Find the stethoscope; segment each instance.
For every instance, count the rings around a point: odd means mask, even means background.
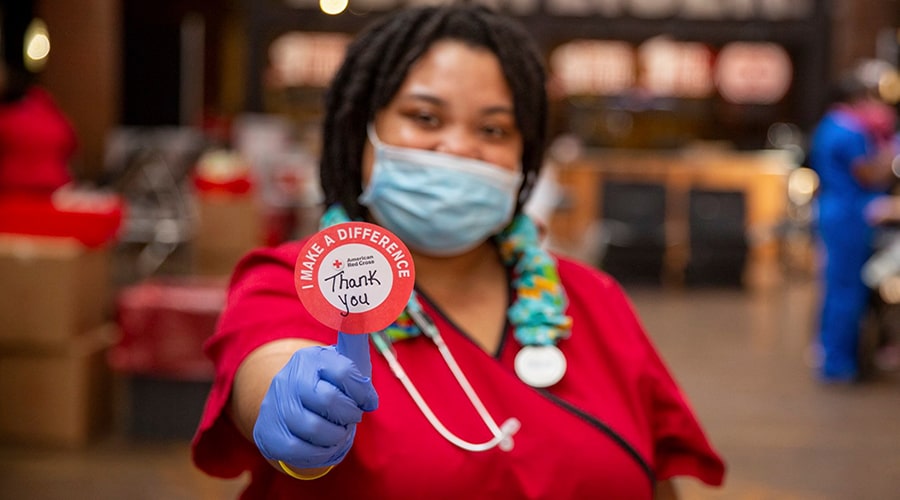
[[[419,409],[437,432],[449,442],[462,449],[474,452],[486,451],[498,447],[503,451],[511,451],[514,446],[513,436],[521,427],[521,421],[514,417],[508,418],[500,425],[494,420],[461,370],[432,320],[424,312],[415,300],[411,300],[407,309],[410,317],[419,329],[435,344],[448,367],[472,405],[494,437],[482,443],[472,443],[461,438],[448,429],[435,415],[401,366],[391,342],[383,331],[372,334],[372,338],[377,350],[384,356],[393,374],[400,381]],[[544,387],[552,385],[562,378],[566,368],[565,356],[554,346],[524,346],[517,356],[515,364],[516,372],[523,381],[537,387]]]

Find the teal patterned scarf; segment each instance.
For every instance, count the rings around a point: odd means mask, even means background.
[[[519,213],[508,226],[495,237],[503,264],[512,269],[513,279],[512,284],[516,291],[516,299],[507,312],[509,320],[515,329],[515,336],[520,345],[551,345],[569,336],[572,320],[564,314],[567,303],[565,292],[561,285],[554,260],[540,245],[537,229],[529,217]],[[405,309],[400,315],[384,332],[392,342],[416,336],[421,333],[407,311],[411,308],[422,310],[414,290]],[[341,205],[334,205],[325,212],[320,222],[320,228],[324,229],[333,225],[351,221]]]

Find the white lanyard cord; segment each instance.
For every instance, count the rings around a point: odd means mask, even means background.
[[[514,417],[508,419],[499,427],[490,415],[462,372],[437,330],[427,317],[420,315],[418,311],[410,310],[410,316],[435,344],[457,381],[484,422],[495,438],[482,443],[472,443],[459,438],[442,424],[424,400],[400,364],[389,341],[383,333],[379,332],[372,337],[376,347],[386,359],[394,375],[398,378],[428,421],[442,437],[456,446],[468,451],[477,452],[484,451],[497,447],[504,451],[510,451],[514,445],[512,436],[522,427],[520,421]]]

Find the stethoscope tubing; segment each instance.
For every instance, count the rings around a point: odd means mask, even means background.
[[[486,408],[456,362],[436,327],[426,315],[416,308],[410,307],[408,311],[411,318],[422,332],[435,344],[448,367],[472,405],[494,437],[482,443],[473,443],[462,439],[447,428],[433,412],[400,364],[389,338],[381,331],[372,335],[376,348],[385,358],[392,372],[404,387],[416,405],[435,430],[449,442],[462,449],[474,452],[482,452],[498,447],[504,451],[510,451],[514,446],[513,435],[521,428],[521,422],[515,417],[508,418],[502,425],[498,425]]]

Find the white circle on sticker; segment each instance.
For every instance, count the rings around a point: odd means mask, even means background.
[[[388,296],[393,286],[393,275],[390,264],[384,256],[367,245],[351,243],[336,248],[324,256],[322,266],[318,275],[319,287],[326,300],[335,308],[346,313],[365,313],[381,305]]]

